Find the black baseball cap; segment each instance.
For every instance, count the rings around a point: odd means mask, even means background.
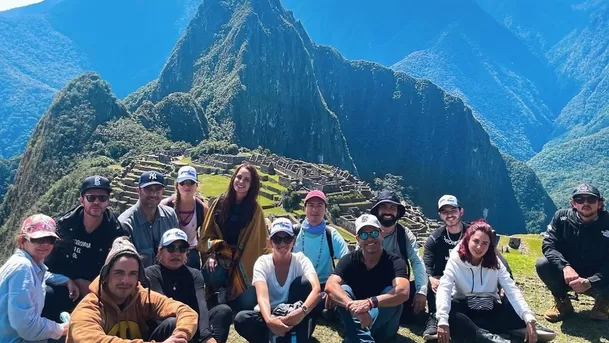
[[[139,179],[138,185],[140,188],[144,188],[151,185],[160,185],[165,186],[165,183],[164,176],[162,173],[155,171],[147,171],[143,173],[142,173]]]
[[[579,185],[574,189],[572,193],[572,197],[578,196],[581,195],[589,195],[594,196],[598,198],[602,198],[600,192],[598,188],[592,185],[587,183],[584,183]]]
[[[88,190],[93,189],[100,189],[105,190],[109,193],[112,191],[109,179],[105,177],[99,175],[87,176],[82,183],[80,188],[80,192],[81,196]]]

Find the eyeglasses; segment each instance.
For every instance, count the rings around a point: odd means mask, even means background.
[[[361,232],[357,234],[360,239],[362,240],[366,240],[370,237],[374,239],[376,239],[378,238],[380,234],[380,230],[378,229],[376,229],[370,232]]]
[[[598,201],[598,197],[592,196],[585,197],[579,196],[573,198],[573,201],[578,204],[583,204],[586,202],[589,204],[596,204]]]
[[[289,235],[283,236],[275,235],[271,237],[271,241],[275,244],[281,244],[283,241],[285,244],[289,244],[293,241],[294,237]]]
[[[30,238],[28,239],[31,243],[40,245],[44,244],[48,244],[53,245],[57,242],[57,238],[52,236],[46,236],[48,237],[34,238]]]
[[[101,202],[105,202],[109,199],[109,195],[105,194],[97,195],[90,194],[86,194],[85,197],[88,202],[92,203],[98,200]]]
[[[188,251],[189,249],[189,245],[187,244],[172,245],[174,244],[167,246],[166,248],[169,253],[179,252],[180,253],[184,253]]]
[[[191,180],[186,180],[178,183],[180,184],[178,185],[183,186],[191,186],[195,185],[195,182]]]

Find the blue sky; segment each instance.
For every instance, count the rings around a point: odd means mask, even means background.
[[[0,11],[2,11],[17,7],[25,6],[31,4],[41,2],[44,0],[0,0]]]

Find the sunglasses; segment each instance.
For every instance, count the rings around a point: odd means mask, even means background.
[[[109,199],[109,195],[105,194],[99,195],[86,194],[88,195],[85,195],[86,200],[91,203],[96,202],[94,201],[98,200],[101,202],[105,202]]]
[[[589,204],[596,204],[598,201],[598,197],[593,196],[585,197],[578,196],[573,198],[573,201],[578,204],[583,204],[587,202]]]
[[[188,251],[189,249],[189,245],[187,244],[172,245],[174,244],[167,246],[166,248],[169,253],[179,252],[180,253],[184,253]]]
[[[180,184],[178,185],[183,186],[191,186],[195,185],[195,182],[191,180],[186,180],[178,183]]]
[[[34,238],[30,238],[28,239],[31,243],[40,245],[44,244],[48,244],[53,245],[57,242],[57,238],[52,236],[46,236],[48,237]]]
[[[275,244],[281,244],[282,242],[288,244],[289,244],[293,241],[294,237],[289,235],[283,236],[275,235],[271,237],[271,241]]]
[[[362,240],[366,240],[370,237],[374,239],[376,239],[378,238],[380,234],[380,230],[378,229],[376,229],[370,232],[361,232],[356,235]]]

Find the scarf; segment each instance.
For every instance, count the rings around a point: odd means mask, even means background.
[[[315,226],[310,225],[307,219],[305,217],[305,219],[301,225],[302,229],[311,234],[320,234],[324,232],[326,228],[326,224],[325,220],[322,220],[321,223]]]

